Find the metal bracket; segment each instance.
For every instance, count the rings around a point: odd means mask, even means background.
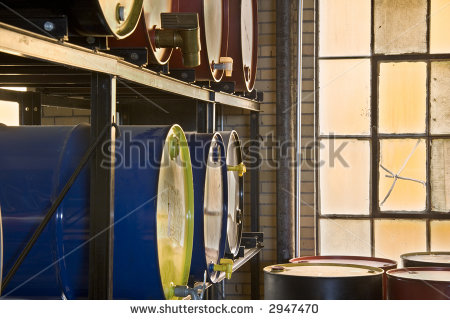
[[[103,52],[121,57],[127,62],[140,66],[146,66],[148,63],[148,49],[144,47],[140,48],[116,48],[108,50],[102,50]]]
[[[59,40],[68,40],[68,21],[67,16],[61,15],[63,16],[36,17],[31,17],[27,16],[27,21],[21,18],[16,16],[1,17],[1,21],[8,24],[42,35],[55,38]]]
[[[195,82],[196,78],[196,74],[194,69],[170,69],[170,71],[169,75],[172,77],[185,82],[191,83]]]

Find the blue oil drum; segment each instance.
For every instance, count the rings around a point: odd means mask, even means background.
[[[1,206],[0,207],[0,287],[2,283],[3,263],[3,240],[2,223]]]
[[[233,130],[234,131],[220,132],[223,138],[226,150],[227,179],[228,187],[228,213],[227,228],[226,255],[230,257],[236,257],[239,252],[242,235],[244,216],[244,175],[246,172],[246,168],[243,162],[243,157],[241,143],[237,132]]]
[[[172,299],[174,285],[186,285],[189,274],[192,249],[194,212],[193,181],[189,151],[182,129],[177,125],[170,127],[149,127],[143,126],[121,127],[122,136],[116,142],[116,156],[114,236],[113,295],[115,299]],[[7,273],[58,194],[79,163],[89,144],[90,130],[88,124],[74,127],[0,127],[0,147],[3,151],[0,157],[0,201],[2,208],[4,239],[4,262],[3,275]],[[7,297],[87,299],[88,292],[89,238],[89,216],[90,178],[88,166],[80,174],[53,217],[2,295]]]
[[[214,134],[204,133],[190,133],[186,135],[190,150],[194,182],[195,209],[194,236],[194,242],[192,256],[191,271],[190,269],[191,276],[194,281],[203,281],[205,271],[207,271],[207,281],[214,283],[218,281],[221,271],[214,271],[214,266],[220,264],[220,261],[224,256],[226,242],[227,222],[227,184],[226,155],[223,140],[219,133]]]

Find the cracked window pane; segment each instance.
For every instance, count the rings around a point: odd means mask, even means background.
[[[380,142],[379,194],[379,203],[381,211],[423,211],[426,207],[426,170],[426,145],[425,140],[409,139],[382,139]]]
[[[346,59],[344,60],[321,60],[319,66],[319,96],[320,104],[319,121],[320,133],[322,134],[365,135],[370,135],[370,59]]]
[[[375,220],[374,230],[375,242],[375,256],[379,257],[383,257],[395,260],[399,263],[399,268],[401,263],[400,255],[406,253],[411,252],[426,251],[426,221],[391,219],[381,219],[379,220]]]
[[[431,152],[431,194],[432,210],[443,212],[450,212],[450,140],[437,139],[432,141]]]
[[[320,255],[353,255],[370,256],[371,252],[370,237],[370,220],[365,220],[321,219],[320,222]]]
[[[321,139],[320,160],[320,209],[322,214],[369,215],[370,165],[370,145],[368,141],[348,139],[337,139],[333,140]]]
[[[440,221],[436,220],[430,222],[431,234],[431,251],[450,251],[450,221]]]
[[[430,130],[432,134],[446,134],[450,133],[450,61],[431,62],[431,89],[430,87],[431,95],[430,100],[431,104],[430,115]],[[450,34],[450,32],[446,33]]]
[[[380,63],[379,88],[379,133],[424,133],[426,128],[426,105],[427,101],[426,90],[426,62],[402,62],[398,63]]]
[[[319,56],[366,56],[370,54],[371,24],[371,0],[320,0],[319,7],[320,12],[319,37]]]
[[[411,53],[423,53],[427,52],[427,43],[426,39],[427,23],[426,19],[427,13],[427,0],[374,0],[374,23],[375,45],[375,52],[388,54]]]
[[[450,30],[450,0],[431,0],[430,27],[430,53],[450,53],[450,33],[447,31]]]
[[[13,102],[0,100],[0,123],[2,123],[9,126],[18,126],[19,124],[19,105],[17,102]]]

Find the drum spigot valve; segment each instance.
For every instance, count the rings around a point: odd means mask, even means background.
[[[200,52],[201,48],[200,39],[200,31],[198,13],[161,13],[161,29],[155,29],[155,44],[157,48],[178,48],[181,50],[183,59],[183,65],[190,68],[200,66]]]
[[[220,264],[214,264],[213,270],[216,271],[225,272],[226,277],[227,279],[231,279],[233,264],[233,260],[231,259],[226,259],[222,258],[221,260],[220,258]]]
[[[242,161],[239,165],[233,166],[228,166],[228,171],[237,171],[240,177],[244,177],[243,176],[246,172],[247,171],[246,167]]]

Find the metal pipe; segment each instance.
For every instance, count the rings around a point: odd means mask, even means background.
[[[277,0],[276,15],[276,33],[277,37],[276,70],[276,110],[277,138],[279,142],[278,155],[277,186],[277,260],[279,264],[287,261],[294,255],[295,239],[295,174],[293,166],[295,162],[295,154],[293,145],[295,137],[295,109],[292,103],[291,88],[292,90],[291,65],[292,50],[291,35],[291,1],[287,0]]]
[[[301,219],[300,221],[301,207],[301,142],[302,110],[302,45],[303,41],[302,33],[303,11],[303,0],[299,0],[298,5],[298,21],[297,54],[297,93],[296,134],[297,165],[296,166],[296,198],[297,196],[295,215],[296,220],[295,239],[295,256],[300,257],[300,237]]]

